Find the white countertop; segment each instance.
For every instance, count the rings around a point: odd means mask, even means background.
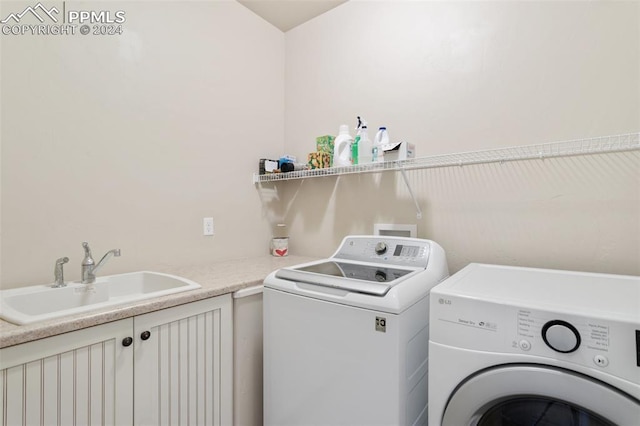
[[[176,275],[195,281],[203,287],[198,289],[133,303],[32,324],[20,326],[0,320],[0,348],[11,346],[64,333],[179,305],[234,292],[244,288],[262,284],[265,277],[271,272],[280,268],[315,260],[314,258],[295,256],[282,257],[265,256],[263,257],[234,260],[189,266],[157,268],[153,271]]]

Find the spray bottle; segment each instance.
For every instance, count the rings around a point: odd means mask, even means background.
[[[357,118],[358,124],[357,122],[356,134],[355,138],[352,144],[351,145],[351,161],[352,165],[356,165],[358,164],[358,160],[359,142],[361,138],[361,128],[362,122],[360,116],[358,116]]]
[[[366,164],[371,163],[372,157],[372,143],[368,136],[367,124],[359,115],[357,118],[358,121],[356,137],[352,146],[352,164],[356,165],[361,164]]]

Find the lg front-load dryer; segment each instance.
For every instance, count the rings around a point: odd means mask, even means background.
[[[524,425],[601,426],[640,426],[640,277],[470,264],[432,290],[431,301],[429,379],[429,426],[520,426]]]
[[[427,421],[428,296],[430,289],[449,275],[444,250],[437,244],[428,240],[380,236],[352,236],[344,239],[338,250],[331,258],[280,270],[269,275],[264,282],[264,423],[271,426],[332,425],[424,425]]]

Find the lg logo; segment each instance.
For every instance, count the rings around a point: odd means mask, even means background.
[[[439,304],[447,305],[451,305],[452,303],[453,302],[449,299],[439,298],[438,301]]]

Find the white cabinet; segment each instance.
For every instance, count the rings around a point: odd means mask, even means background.
[[[0,422],[3,426],[44,424],[49,425],[93,424],[120,425],[132,424],[133,368],[132,347],[122,346],[122,340],[130,336],[133,326],[133,319],[125,319],[0,350],[0,398],[1,403]]]
[[[232,425],[232,355],[233,351],[231,294],[138,316],[134,322],[135,347],[135,413],[135,425]]]
[[[170,424],[231,425],[232,419],[232,303],[229,294],[39,340],[0,350],[0,425],[7,426],[24,424],[65,425],[69,424],[104,425],[151,425]]]

